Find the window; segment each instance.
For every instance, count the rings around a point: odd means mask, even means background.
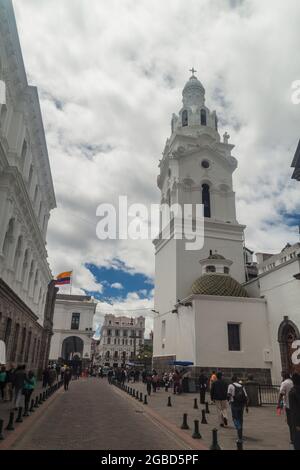
[[[20,326],[17,322],[15,329],[13,341],[12,353],[11,358],[12,361],[15,361],[16,357],[16,356],[18,341]]]
[[[206,160],[204,160],[201,162],[201,166],[205,169],[208,169],[210,167],[210,163]]]
[[[107,344],[111,344],[111,339],[109,336],[107,339]]]
[[[240,324],[229,323],[228,326],[228,343],[229,351],[240,351]]]
[[[31,342],[32,332],[30,331],[28,335],[27,345],[26,349],[25,358],[25,362],[28,362],[30,350]]]
[[[209,273],[215,273],[216,271],[216,267],[211,265],[212,266],[207,266],[206,268],[206,272]]]
[[[10,337],[11,332],[12,320],[9,318],[7,318],[6,325],[4,340],[4,341],[7,345]]]
[[[73,330],[77,330],[79,329],[80,319],[80,313],[74,313],[72,314],[71,329]]]
[[[202,187],[202,203],[204,207],[204,217],[210,218],[211,217],[210,198],[210,189],[208,184],[203,184]]]
[[[123,333],[123,337],[127,337],[127,330],[124,330]]]
[[[119,334],[119,330],[115,330],[115,336],[117,336],[118,338]]]
[[[111,329],[107,330],[107,335],[110,336],[111,336],[111,330],[109,330]]]
[[[21,153],[21,166],[22,170],[23,170],[25,162],[25,160],[27,152],[27,144],[26,140],[24,140]]]
[[[22,331],[22,335],[21,348],[20,352],[21,358],[24,352],[26,337],[26,328],[24,327]]]
[[[166,341],[165,340],[166,334],[166,320],[164,320],[162,321],[161,332],[162,342]]]
[[[188,126],[188,114],[187,110],[184,110],[182,113],[182,125],[183,127]]]
[[[139,333],[140,338],[142,338],[143,334],[142,330],[141,332],[140,330]]]
[[[216,115],[215,118],[215,130],[218,131],[218,119]]]
[[[224,274],[229,274],[229,268],[228,267],[224,267]]]
[[[206,110],[202,109],[201,112],[201,125],[205,126],[207,125],[207,121]]]

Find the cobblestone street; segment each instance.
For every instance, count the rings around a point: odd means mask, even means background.
[[[161,428],[142,413],[139,406],[122,396],[104,380],[90,378],[71,382],[69,392],[64,392],[63,388],[57,393],[57,397],[49,406],[40,417],[25,434],[20,436],[11,448],[21,450],[44,450],[48,449],[69,450],[100,450],[107,449],[111,450],[118,449],[124,450],[128,449],[159,450],[188,449],[182,441]]]

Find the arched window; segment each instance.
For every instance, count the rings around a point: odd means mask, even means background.
[[[204,207],[204,217],[210,218],[211,216],[210,197],[210,189],[208,184],[203,184],[202,187],[202,203]]]
[[[2,104],[2,107],[0,103],[1,108],[0,119],[0,128],[3,129],[4,127],[5,122],[7,114],[7,106],[4,104]]]
[[[206,126],[207,124],[207,119],[206,110],[202,109],[201,112],[201,125]]]
[[[38,193],[38,186],[35,187],[34,200],[33,198],[34,206],[36,204]]]
[[[218,131],[218,119],[216,115],[215,118],[215,130]]]
[[[28,184],[29,190],[32,182],[33,172],[33,165],[31,165],[30,168],[28,180]]]
[[[182,113],[182,125],[183,127],[188,126],[188,114],[187,110],[184,110]]]
[[[27,144],[26,140],[24,140],[22,148],[21,157],[21,168],[23,171],[25,163],[25,162],[27,151]]]
[[[207,266],[206,268],[206,272],[209,273],[215,273],[216,271],[216,267],[212,265],[211,266]]]
[[[23,239],[21,235],[20,235],[18,239],[17,247],[15,252],[14,263],[14,270],[16,270],[17,269],[19,260],[21,255],[22,245]]]
[[[28,257],[29,253],[27,248],[26,251],[24,255],[24,257],[22,269],[22,275],[21,279],[24,280],[25,278],[26,270],[28,266]]]
[[[230,270],[229,271],[229,267],[224,267],[224,274],[229,274]]]
[[[6,233],[3,246],[3,252],[4,256],[6,256],[8,255],[10,246],[13,240],[14,226],[15,222],[14,219],[10,219]]]

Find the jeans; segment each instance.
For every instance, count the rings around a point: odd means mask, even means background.
[[[288,427],[289,427],[290,435],[290,442],[293,443],[294,443],[295,437],[295,429],[291,414],[290,409],[286,407],[285,412],[286,410],[286,415]]]
[[[294,449],[296,450],[300,450],[300,430],[295,430],[294,437]]]
[[[200,387],[200,404],[205,404],[205,403],[206,387]]]
[[[243,427],[243,420],[244,406],[240,406],[233,403],[231,403],[231,407],[232,417],[233,422],[238,434],[238,438],[241,439],[242,439]]]

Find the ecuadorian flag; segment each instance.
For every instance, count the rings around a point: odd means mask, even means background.
[[[68,271],[66,272],[60,273],[57,277],[55,281],[55,284],[58,285],[62,285],[69,284],[71,283],[72,271]]]

